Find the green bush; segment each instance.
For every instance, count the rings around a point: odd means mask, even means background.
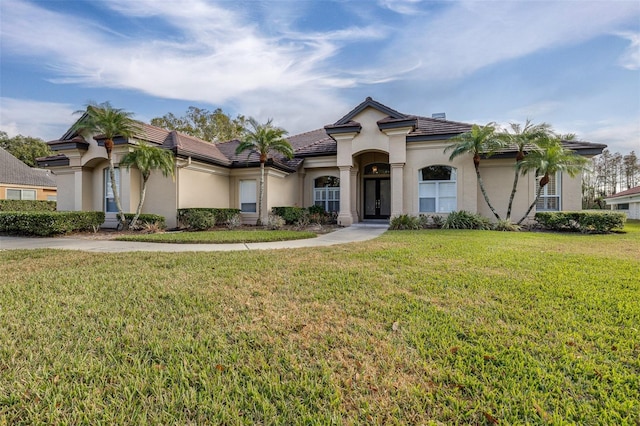
[[[493,225],[493,229],[497,231],[512,232],[516,232],[521,230],[521,226],[510,221],[511,220],[504,219],[500,219]]]
[[[0,232],[16,235],[25,235],[48,236],[68,233],[71,232],[91,230],[96,231],[105,220],[105,216],[104,212],[68,212],[29,211],[25,212],[0,212]]]
[[[579,212],[536,212],[535,219],[540,225],[546,229],[556,231],[563,231],[589,233],[608,233],[613,231],[622,229],[626,221],[626,216],[623,212],[599,211],[583,211]]]
[[[416,230],[422,227],[421,223],[421,219],[418,217],[406,214],[400,214],[402,215],[395,216],[391,218],[390,223],[389,230]]]
[[[286,224],[297,224],[303,220],[308,213],[308,210],[301,207],[288,206],[284,207],[272,207],[272,213],[283,218]]]
[[[323,206],[315,205],[311,205],[313,206],[309,206],[307,209],[310,215],[313,215],[318,214],[318,215],[326,213]]]
[[[185,208],[183,209],[178,209],[178,220],[182,226],[188,227],[194,229],[197,227],[199,230],[212,228],[217,224],[224,224],[226,225],[238,223],[236,217],[240,215],[240,209],[224,208]],[[205,228],[201,228],[201,226],[206,226]]]
[[[53,201],[27,200],[0,200],[0,211],[56,211],[57,202]]]
[[[443,229],[472,229],[487,230],[492,228],[491,222],[486,218],[478,214],[462,210],[460,211],[456,211],[449,213],[443,225]]]
[[[162,229],[166,228],[166,224],[165,217],[161,215],[153,214],[146,214],[142,213],[138,218],[136,225],[136,227],[143,227],[146,225],[156,225]],[[125,213],[125,219],[127,223],[131,223],[135,215],[134,213]]]

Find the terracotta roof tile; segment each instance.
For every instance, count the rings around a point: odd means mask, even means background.
[[[613,198],[627,196],[631,195],[640,194],[640,186],[638,186],[629,189],[610,196],[606,198]]]

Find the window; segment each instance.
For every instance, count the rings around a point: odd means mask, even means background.
[[[109,170],[107,167],[104,171],[104,192],[105,196],[104,205],[104,211],[108,213],[117,212],[118,211],[111,185]],[[116,188],[119,192],[120,188],[120,170],[116,168],[114,171],[114,175],[116,182]]]
[[[240,206],[241,212],[248,213],[254,213],[257,211],[256,206],[256,180],[240,180]]]
[[[629,210],[629,203],[621,203],[616,206],[617,211],[618,210]]]
[[[390,165],[387,163],[374,163],[367,165],[364,169],[364,175],[389,175],[390,173]]]
[[[36,190],[26,189],[6,189],[6,199],[15,200],[36,200]]]
[[[536,205],[536,211],[557,211],[561,210],[561,184],[560,173],[550,175],[549,182],[545,186]],[[538,176],[536,180],[536,192],[538,189],[539,182],[542,176]]]
[[[425,212],[448,213],[457,209],[457,192],[456,169],[448,166],[430,166],[419,170],[419,212]]]
[[[339,212],[340,187],[340,179],[332,176],[322,176],[314,180],[314,205],[323,207],[326,212]]]

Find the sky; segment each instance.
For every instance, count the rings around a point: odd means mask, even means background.
[[[612,152],[640,152],[640,1],[542,1],[298,0],[289,1],[135,0],[1,0],[0,5],[0,129],[12,136],[19,134],[55,141],[71,126],[87,103],[108,101],[145,122],[170,112],[181,117],[190,105],[212,110],[218,107],[231,116],[252,116],[262,123],[271,118],[292,135],[334,123],[369,96],[401,113],[428,116],[444,112],[449,120],[481,124],[496,122],[502,126],[531,119],[534,123],[549,122],[559,133],[575,133],[580,140],[607,144]]]

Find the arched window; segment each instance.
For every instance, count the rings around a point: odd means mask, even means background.
[[[390,173],[390,165],[387,163],[374,163],[367,165],[364,169],[364,175],[389,175]]]
[[[314,205],[323,207],[326,212],[339,212],[340,188],[340,180],[338,177],[328,176],[322,176],[314,180]]]
[[[457,209],[457,192],[456,169],[452,167],[436,165],[423,168],[419,172],[419,212],[449,213]]]

